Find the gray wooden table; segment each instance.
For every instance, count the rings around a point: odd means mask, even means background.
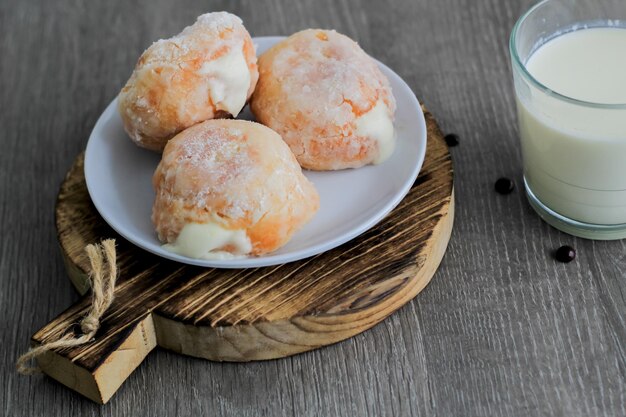
[[[578,240],[553,230],[534,215],[520,190],[521,171],[507,43],[515,19],[532,4],[530,0],[275,1],[159,1],[1,0],[0,5],[0,317],[0,409],[3,416],[156,416],[160,415],[289,416],[431,416],[626,416],[626,241],[607,243]],[[431,285],[411,303],[372,330],[334,346],[282,360],[245,364],[211,363],[159,350],[149,356],[108,405],[98,406],[46,377],[21,377],[14,372],[15,358],[27,348],[30,335],[78,298],[65,275],[54,231],[53,207],[58,186],[76,155],[83,149],[97,117],[125,82],[139,54],[154,40],[175,34],[202,12],[226,9],[241,16],[252,35],[286,35],[307,27],[334,28],[358,40],[364,49],[396,70],[437,117],[445,131],[459,132],[463,143],[452,151],[456,170],[457,220],[449,250]],[[568,265],[555,263],[549,252],[566,242],[578,248],[578,260]],[[518,191],[505,197],[493,193],[493,181],[503,174],[517,179]]]

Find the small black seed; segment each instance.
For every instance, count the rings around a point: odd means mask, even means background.
[[[446,142],[449,147],[454,147],[458,145],[459,143],[459,137],[457,134],[453,134],[453,133],[445,136],[444,138]]]
[[[499,178],[495,183],[495,190],[500,194],[507,195],[505,194],[509,194],[514,191],[515,185],[514,181],[508,178],[504,178]]]
[[[556,260],[563,263],[568,263],[573,261],[576,257],[576,253],[575,249],[570,246],[565,245],[556,250],[555,256]]]

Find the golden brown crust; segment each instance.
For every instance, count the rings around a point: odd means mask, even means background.
[[[259,58],[259,82],[251,100],[251,109],[257,120],[278,132],[292,149],[302,167],[315,170],[329,170],[358,167],[374,162],[379,154],[378,144],[372,137],[358,136],[356,122],[358,118],[372,109],[379,101],[383,102],[392,121],[395,109],[395,101],[388,81],[371,58],[352,40],[334,31],[310,29],[295,34],[271,48]]]
[[[249,34],[236,16],[223,12],[201,15],[195,24],[186,28],[179,34],[169,39],[157,41],[142,54],[130,78],[120,93],[118,107],[126,132],[138,146],[161,152],[168,140],[184,129],[202,121],[215,118],[235,116],[240,109],[228,110],[213,101],[217,89],[222,94],[237,95],[242,106],[254,90],[258,77],[255,49]],[[219,72],[219,65],[226,66],[224,58],[232,59],[241,58],[234,64],[247,66],[250,81],[241,87],[228,78],[228,68],[224,71],[226,75]],[[217,62],[218,68],[214,68],[209,65]]]
[[[186,223],[218,223],[221,227],[231,230],[245,230],[252,244],[252,255],[259,255],[273,251],[286,243],[297,230],[310,220],[319,208],[319,197],[313,185],[306,179],[293,155],[277,133],[260,124],[241,120],[210,120],[194,126],[180,133],[167,144],[161,161],[153,177],[153,183],[156,193],[152,219],[160,240],[167,243],[173,243]]]

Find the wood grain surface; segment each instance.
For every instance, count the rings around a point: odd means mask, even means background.
[[[547,226],[533,213],[521,191],[521,164],[507,45],[509,33],[516,19],[534,0],[303,0],[175,1],[71,0],[4,0],[0,2],[0,121],[2,132],[0,159],[0,333],[0,415],[7,416],[266,416],[625,416],[626,406],[626,242],[591,242],[569,237]],[[59,185],[76,155],[83,149],[97,117],[125,82],[140,52],[154,40],[174,34],[204,11],[224,9],[239,14],[253,35],[286,35],[306,27],[332,27],[358,40],[364,49],[397,71],[435,115],[445,131],[461,134],[461,145],[453,150],[457,212],[451,245],[436,276],[419,297],[371,331],[326,348],[275,361],[241,364],[208,362],[160,350],[153,352],[107,405],[99,406],[45,377],[21,377],[14,372],[15,359],[27,348],[30,335],[80,297],[68,282],[54,228],[54,205]],[[578,260],[567,265],[554,262],[550,252],[565,242],[578,248]],[[508,197],[494,194],[493,183],[500,175],[515,178],[518,190]]]
[[[80,293],[85,293],[89,285],[90,262],[85,254],[85,244],[111,238],[117,239],[117,266],[119,271],[113,303],[100,319],[101,325],[92,342],[72,348],[57,349],[39,357],[38,362],[43,372],[98,403],[106,403],[130,374],[157,345],[182,354],[218,361],[241,362],[281,358],[333,344],[369,329],[413,299],[431,280],[444,255],[452,230],[454,216],[453,173],[450,152],[433,116],[426,112],[428,139],[426,155],[420,174],[407,196],[387,217],[376,226],[352,241],[317,256],[283,265],[240,270],[201,268],[168,261],[141,250],[123,239],[104,222],[91,202],[84,178],[84,154],[79,155],[60,188],[55,213],[59,241],[70,279]],[[91,302],[91,295],[86,295],[37,332],[32,338],[35,345],[56,341],[85,316]]]

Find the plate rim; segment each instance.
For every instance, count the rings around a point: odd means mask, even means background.
[[[401,76],[386,65],[375,58],[370,57],[381,67],[394,77],[402,87],[411,93],[409,99],[419,111],[418,121],[421,131],[419,137],[423,138],[424,144],[420,149],[416,163],[410,175],[405,180],[399,192],[391,199],[373,216],[366,221],[340,235],[313,246],[295,251],[277,255],[269,254],[257,257],[249,257],[224,260],[210,260],[191,258],[166,251],[159,246],[159,250],[145,244],[139,239],[133,238],[133,234],[125,232],[124,228],[119,226],[110,216],[106,215],[94,194],[95,187],[87,173],[91,155],[89,151],[94,133],[106,122],[103,118],[109,111],[114,111],[117,107],[118,95],[111,101],[100,115],[91,132],[85,150],[85,156],[83,168],[87,190],[90,198],[99,214],[103,219],[113,230],[130,243],[163,259],[191,265],[209,268],[236,269],[266,267],[293,262],[313,257],[338,247],[354,239],[374,227],[386,217],[406,197],[420,173],[424,161],[427,148],[427,130],[425,117],[421,104],[410,87]],[[252,38],[253,42],[260,40],[265,41],[276,41],[287,38],[284,36],[260,36]]]

